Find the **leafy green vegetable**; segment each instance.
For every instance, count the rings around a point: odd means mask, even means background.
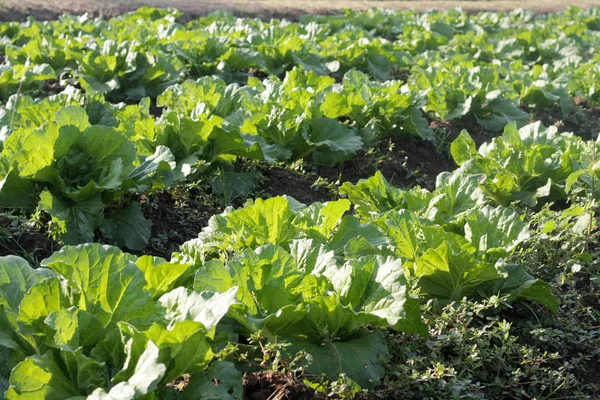
[[[157,148],[156,153],[149,157],[138,157],[134,143],[113,128],[102,125],[90,125],[85,109],[77,106],[69,106],[58,109],[53,121],[48,121],[39,126],[24,126],[15,130],[6,141],[0,157],[7,168],[4,172],[4,183],[0,191],[0,202],[7,206],[29,208],[35,207],[39,195],[39,207],[51,215],[57,233],[66,244],[74,244],[93,241],[96,230],[100,229],[108,240],[133,249],[141,249],[147,244],[150,234],[150,222],[145,219],[139,207],[128,198],[131,194],[147,192],[162,185],[160,172],[171,168],[170,151],[163,147]],[[108,208],[116,211],[107,218],[103,215]]]
[[[44,268],[35,270],[19,257],[9,256],[0,258],[0,277],[12,277],[0,280],[0,315],[4,321],[0,330],[0,347],[11,354],[9,368],[8,387],[4,398],[32,398],[58,399],[86,397],[95,398],[137,397],[167,393],[166,384],[183,375],[198,373],[201,380],[214,356],[212,349],[216,326],[235,301],[236,287],[225,293],[192,292],[182,287],[171,290],[174,281],[185,272],[189,265],[170,264],[161,259],[146,257],[138,259],[113,247],[95,244],[67,247],[41,263]],[[168,279],[164,282],[155,280],[161,275]]]
[[[517,202],[525,206],[534,207],[539,202],[566,201],[566,188],[568,176],[580,170],[586,159],[587,148],[582,140],[570,134],[558,134],[555,127],[544,129],[539,122],[517,129],[513,124],[507,125],[502,136],[494,139],[491,143],[482,145],[475,153],[473,141],[467,133],[463,132],[452,145],[452,154],[456,162],[460,164],[472,173],[484,173],[487,178],[479,185],[485,194],[498,204],[508,205],[512,202]]]
[[[292,254],[277,246],[268,245],[257,248],[254,252],[247,250],[234,257],[228,264],[215,260],[208,261],[196,273],[194,291],[211,290],[223,291],[238,286],[237,298],[244,308],[231,308],[228,315],[235,319],[245,331],[255,332],[259,330],[271,340],[289,340],[294,348],[308,342],[304,350],[309,352],[314,360],[308,369],[315,375],[326,374],[328,378],[335,380],[342,371],[362,387],[370,387],[382,377],[381,360],[387,354],[381,336],[369,335],[361,326],[368,324],[374,327],[391,327],[403,331],[426,335],[426,327],[420,322],[419,301],[408,297],[408,289],[401,261],[391,258],[375,258],[365,257],[340,264],[323,248],[310,242],[308,251],[318,252],[314,261],[302,268]],[[369,336],[364,355],[367,361],[367,369],[374,371],[364,375],[352,365],[357,360],[349,353],[337,353],[356,340],[356,336]],[[316,350],[323,343],[327,344],[324,349]],[[295,247],[299,244],[293,243],[289,246]],[[371,347],[378,349],[374,354]]]

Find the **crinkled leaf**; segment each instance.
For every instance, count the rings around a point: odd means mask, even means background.
[[[449,244],[445,241],[441,246],[427,250],[424,254],[415,261],[415,274],[418,279],[417,285],[423,294],[427,296],[459,301],[463,298],[475,295],[479,285],[498,279],[501,275],[492,264],[476,261],[471,253],[454,253]]]
[[[292,238],[295,232],[292,224],[292,220],[294,216],[286,199],[282,197],[276,197],[265,200],[257,199],[253,205],[239,209],[227,215],[227,226],[240,237],[238,240],[244,242],[248,246],[252,246],[254,242],[258,245],[270,243],[278,245],[283,244]]]
[[[522,220],[519,214],[504,207],[492,207],[486,206],[479,210],[475,210],[466,216],[465,237],[481,252],[485,252],[496,258],[507,256],[520,243],[529,237],[527,226]]]
[[[145,279],[147,283],[145,289],[151,292],[153,298],[157,298],[170,291],[177,280],[184,276],[191,266],[190,264],[176,263],[170,263],[159,257],[154,257],[146,255],[139,258],[136,263],[139,269],[143,271]]]
[[[395,209],[402,206],[404,202],[404,191],[390,185],[381,172],[377,171],[375,175],[368,179],[359,181],[356,185],[346,182],[340,187],[340,194],[346,195],[353,204],[357,212],[364,218],[368,218],[374,213],[380,213]]]
[[[66,246],[60,251],[55,253],[49,258],[42,261],[42,266],[52,269],[67,279],[70,285],[81,294],[79,307],[88,311],[96,317],[108,329],[115,326],[118,321],[137,321],[147,324],[154,312],[154,304],[150,297],[150,293],[144,289],[146,285],[143,272],[117,248],[98,244],[86,244],[75,247]]]
[[[306,233],[308,237],[315,238],[325,242],[329,239],[333,231],[338,225],[343,216],[351,207],[350,201],[344,199],[328,202],[324,204],[318,203],[314,203],[300,212],[293,221],[294,226],[300,229]]]
[[[222,293],[217,293],[204,291],[199,293],[183,287],[180,287],[162,296],[159,301],[164,310],[166,320],[172,323],[184,321],[189,321],[200,322],[208,330],[213,329],[228,311],[231,305],[236,303],[237,287],[233,287]]]

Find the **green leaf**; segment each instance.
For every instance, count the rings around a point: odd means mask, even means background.
[[[468,171],[468,162],[452,173],[444,172],[438,175],[436,182],[436,186],[435,197],[430,201],[428,209],[427,218],[437,223],[442,224],[454,223],[458,221],[463,217],[465,213],[484,203],[486,199],[482,191],[479,186],[480,182],[486,176],[479,174],[470,174]]]
[[[342,218],[342,221],[329,243],[331,249],[338,253],[342,252],[347,243],[351,240],[357,237],[364,237],[372,246],[377,247],[389,245],[388,244],[386,237],[374,226],[370,224],[361,224],[357,218],[351,215],[347,215]]]
[[[266,146],[264,139],[256,135],[246,135],[234,130],[229,131],[221,128],[215,128],[211,133],[210,138],[213,144],[212,153],[212,158],[216,159],[220,156],[226,156],[230,155],[247,157],[251,159],[260,160],[266,160],[270,158],[268,155],[269,150]]]
[[[60,356],[65,366],[66,375],[71,379],[79,393],[86,394],[91,393],[97,388],[107,385],[108,378],[104,362],[99,362],[82,354],[81,351],[61,351]]]
[[[487,130],[494,132],[501,131],[508,123],[515,122],[520,127],[526,125],[529,121],[529,117],[527,113],[514,106],[509,99],[496,98],[488,103],[489,104],[476,114],[475,117],[478,123]]]
[[[417,285],[424,295],[457,301],[476,294],[479,285],[498,279],[501,275],[492,264],[476,261],[471,253],[453,252],[447,241],[438,247],[429,249],[415,261],[415,275],[418,279]]]
[[[87,114],[85,109],[77,106],[68,106],[63,108],[62,108],[57,112],[55,116],[55,120],[59,125],[64,126],[70,125],[75,127],[82,131],[86,130],[90,125]]]
[[[406,260],[413,260],[424,252],[423,248],[430,244],[422,239],[421,231],[419,222],[413,213],[407,210],[401,210],[398,212],[385,213],[383,217],[374,221],[374,223],[394,245],[393,251],[399,256]]]
[[[254,251],[247,250],[237,256],[225,267],[232,279],[231,284],[235,284],[239,289],[237,293],[237,299],[249,308],[251,313],[264,316],[265,313],[274,312],[287,305],[294,304],[293,300],[299,296],[295,290],[300,280],[300,271],[291,256],[281,247],[270,245],[266,245],[258,248]],[[202,269],[197,272],[194,285],[195,290],[203,290],[224,278],[224,281],[228,281],[222,268],[211,265],[210,275],[205,274]]]
[[[584,169],[580,169],[570,174],[565,181],[565,192],[567,193],[571,192],[571,190],[575,184],[579,181],[580,177],[580,176],[584,175],[586,171]]]
[[[209,76],[205,76],[195,81],[191,80],[187,80],[180,84],[171,86],[160,95],[157,99],[157,105],[160,107],[167,107],[174,110],[184,115],[191,115],[192,111],[197,108],[199,104],[203,104],[210,111],[214,111],[223,96],[227,84],[221,79]]]
[[[213,358],[214,354],[211,349],[211,343],[207,338],[208,332],[202,323],[191,321],[178,321],[168,328],[155,323],[145,334],[149,340],[148,344],[155,343],[162,352],[168,351],[169,364],[164,379],[166,382],[170,382],[180,377],[185,374],[192,374],[198,372],[208,365]]]
[[[403,123],[402,129],[406,130],[416,135],[424,140],[433,140],[434,136],[433,132],[429,127],[429,123],[427,119],[423,116],[423,113],[420,108],[415,106],[411,106],[406,109],[406,119]]]
[[[143,271],[145,279],[147,283],[145,289],[152,293],[152,297],[156,299],[172,289],[177,280],[184,276],[191,266],[191,264],[175,263],[170,263],[161,258],[146,255],[139,258],[136,263],[139,269]]]
[[[50,214],[54,223],[57,224],[60,230],[60,236],[65,244],[76,244],[86,242],[92,242],[94,239],[94,231],[99,227],[104,217],[103,213],[104,207],[100,194],[85,200],[71,204],[56,197],[48,190],[41,193],[39,207]]]
[[[87,311],[78,309],[77,307],[71,307],[61,309],[53,312],[47,316],[44,322],[56,332],[54,336],[54,343],[62,349],[73,352],[82,347],[86,349],[90,349],[96,344],[104,339],[106,332],[100,321]]]
[[[193,287],[196,292],[201,292],[205,290],[220,292],[225,292],[236,285],[235,272],[231,271],[221,260],[211,260],[206,262],[205,262],[201,269],[197,270],[194,280],[194,285]]]
[[[525,271],[522,265],[514,264],[503,264],[502,267],[507,274],[506,278],[498,281],[493,290],[493,294],[499,293],[508,294],[516,298],[526,299],[535,301],[543,305],[555,314],[558,312],[558,299],[553,295],[551,286],[535,278]]]
[[[19,311],[19,307],[26,294],[33,285],[41,281],[44,276],[39,271],[34,269],[22,258],[15,256],[5,256],[0,258],[0,307],[3,306],[8,320],[15,324]]]
[[[247,250],[237,256],[226,266],[222,263],[215,260],[208,263],[202,268],[197,271],[194,284],[194,290],[224,290],[237,284],[237,300],[245,306],[244,311],[239,312],[235,306],[231,308],[230,316],[234,318],[251,332],[268,325],[268,332],[275,334],[282,329],[286,329],[288,325],[298,320],[304,313],[296,313],[295,309],[300,293],[301,272],[290,255],[280,247],[269,245],[258,248],[254,252]]]
[[[67,293],[61,281],[57,278],[53,277],[34,284],[24,297],[20,305],[18,320],[19,328],[20,332],[30,335],[39,335],[44,334],[50,337],[50,329],[45,323],[45,319],[52,313],[71,306]]]
[[[256,182],[260,175],[258,172],[241,172],[243,173],[221,170],[211,178],[209,182],[214,193],[224,199],[224,203],[228,203],[235,198],[244,197],[248,197],[256,188]]]
[[[35,207],[38,202],[38,196],[33,183],[31,180],[19,177],[19,173],[17,169],[14,169],[8,173],[0,183],[0,206],[9,208],[24,209],[30,209]]]
[[[129,185],[136,187],[139,191],[143,191],[144,185],[148,186],[147,181],[151,180],[150,178],[158,171],[162,171],[175,169],[176,165],[174,156],[169,148],[165,146],[159,145],[151,156],[147,157],[132,171],[124,179],[133,183]]]
[[[173,322],[189,321],[200,322],[208,330],[213,329],[228,311],[231,306],[236,303],[237,287],[233,287],[222,293],[217,293],[204,291],[200,293],[181,287],[180,287],[162,296],[158,301],[164,310],[164,316],[167,321]]]
[[[96,317],[107,329],[114,327],[118,321],[125,321],[147,323],[154,312],[154,304],[150,297],[150,293],[143,289],[146,285],[143,272],[117,248],[98,244],[88,244],[75,247],[66,246],[60,251],[55,253],[49,258],[42,261],[42,266],[52,269],[67,279],[72,287],[80,293],[79,307],[88,311]]]
[[[475,158],[478,154],[473,140],[466,130],[462,130],[459,136],[452,142],[451,147],[451,154],[453,159],[459,166],[471,159]]]
[[[122,248],[126,247],[132,250],[141,250],[147,246],[151,235],[152,222],[144,217],[140,205],[135,202],[131,202],[127,207],[117,211],[104,219],[99,228],[106,239]]]
[[[0,305],[0,361],[4,362],[0,366],[0,380],[4,378],[8,379],[11,370],[20,362],[24,360],[27,356],[36,353],[30,341],[17,331],[17,324],[13,321],[9,321],[3,307]],[[6,385],[9,385],[6,380]]]
[[[160,381],[164,378],[167,370],[167,366],[161,359],[160,350],[152,341],[148,341],[145,349],[136,361],[132,376],[128,380],[119,383],[112,387],[108,393],[104,389],[100,388],[97,389],[86,399],[91,400],[103,400],[132,399],[141,397],[156,390]]]
[[[334,119],[349,114],[352,110],[348,105],[347,97],[340,93],[331,92],[326,94],[324,100],[321,104],[320,109],[324,116]]]
[[[537,302],[543,305],[553,313],[557,315],[559,304],[558,299],[554,296],[553,291],[553,287],[547,283],[537,280],[532,285],[524,289],[519,293],[519,297]]]
[[[343,294],[342,301],[363,313],[369,313],[385,320],[389,326],[401,331],[418,333],[427,337],[427,326],[421,321],[418,300],[409,298],[409,287],[405,277],[402,263],[399,259],[392,257],[366,257],[347,262],[352,271],[351,278],[340,287],[333,283],[338,293]],[[327,275],[327,271],[323,271],[324,275]]]
[[[317,147],[312,156],[314,161],[320,164],[333,166],[349,158],[362,148],[362,139],[358,136],[354,130],[345,127],[335,120],[325,117],[321,118],[312,119],[310,127],[303,135],[309,145]]]
[[[188,400],[193,400],[197,398],[198,394],[202,394],[202,398],[208,400],[234,400],[243,398],[242,375],[235,367],[233,363],[226,361],[214,361],[207,370],[195,374],[190,377],[189,382],[183,392],[179,392],[174,390],[170,390],[167,395],[168,399]]]
[[[143,332],[138,329],[133,325],[125,321],[119,321],[115,329],[110,330],[106,340],[101,343],[99,347],[95,348],[92,354],[96,356],[101,355],[108,356],[104,359],[110,360],[113,367],[111,384],[115,385],[118,383],[124,382],[131,378],[135,373],[136,366],[138,361],[142,355],[147,349],[148,345],[148,339]],[[159,359],[165,364],[168,360],[165,356]]]
[[[98,168],[110,167],[114,160],[121,160],[123,166],[129,166],[136,158],[136,153],[134,144],[127,139],[124,135],[112,128],[100,125],[95,125],[87,128],[81,141],[82,145],[86,150],[88,154],[94,158],[98,164]]]
[[[336,381],[341,373],[345,374],[362,388],[367,389],[374,388],[385,374],[383,362],[388,356],[388,351],[384,333],[380,331],[372,332],[361,330],[352,337],[342,341],[327,340],[321,343],[316,343],[300,339],[294,339],[290,347],[285,350],[290,354],[294,354],[299,351],[303,351],[309,354],[305,374],[309,379],[313,376],[317,378],[324,374],[329,381]]]
[[[68,399],[81,395],[71,381],[64,373],[62,369],[55,360],[52,352],[48,352],[42,355],[37,354],[30,357],[16,366],[13,370],[9,381],[10,386],[5,395],[5,399],[9,400],[16,399],[47,399],[51,400]]]

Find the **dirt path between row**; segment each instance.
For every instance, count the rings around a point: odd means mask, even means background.
[[[224,0],[220,1],[188,0],[98,0],[93,2],[81,0],[0,0],[0,20],[24,20],[30,15],[39,20],[54,19],[63,13],[80,14],[87,12],[95,16],[100,15],[111,17],[145,6],[156,7],[174,7],[184,12],[187,17],[192,18],[218,10],[228,10],[240,15],[251,15],[265,17],[285,17],[293,18],[304,13],[334,13],[346,8],[364,10],[375,7],[400,10],[416,10],[445,9],[460,7],[468,11],[507,11],[519,8],[530,9],[539,13],[560,11],[569,6],[587,7],[600,6],[600,0],[524,0],[520,1],[510,0],[480,0],[462,1],[426,0],[422,1],[390,0],[375,1],[359,0],[312,0],[304,1],[282,0]]]

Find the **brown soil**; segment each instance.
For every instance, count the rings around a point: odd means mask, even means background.
[[[18,220],[10,218],[5,214],[0,215],[0,256],[12,255],[16,255],[24,258],[33,265],[36,266],[45,258],[49,257],[52,253],[61,247],[45,234],[25,225],[23,220]]]
[[[58,83],[58,81],[54,80],[47,80],[44,85],[43,90],[45,95],[52,95],[61,93],[65,88]]]
[[[147,5],[143,3],[129,5],[116,2],[110,3],[106,1],[92,2],[85,2],[72,1],[66,5],[54,6],[51,1],[35,0],[24,4],[10,3],[4,9],[0,3],[0,21],[15,21],[22,22],[31,17],[39,21],[55,20],[65,13],[76,15],[87,13],[92,17],[113,18]],[[196,4],[186,7],[181,7],[181,3],[176,5],[183,13],[178,21],[185,23],[218,10],[227,10],[241,17],[260,17],[266,19],[276,18],[281,19],[285,18],[294,21],[308,11],[296,8],[289,8],[276,7],[271,9],[263,7],[250,6],[242,8],[237,8],[233,5],[224,3],[220,6],[201,4]],[[325,15],[339,12],[339,10],[330,10],[325,8],[309,11],[318,14]],[[150,4],[149,6],[161,8],[169,6],[164,4]]]
[[[435,188],[435,180],[439,173],[453,170],[457,166],[445,155],[440,153],[431,142],[407,137],[385,140],[376,148],[370,151],[360,150],[356,156],[335,167],[330,167],[305,163],[304,172],[292,169],[263,165],[261,172],[264,178],[261,197],[288,195],[303,203],[323,202],[337,199],[337,188],[344,182],[356,183],[360,180],[372,177],[377,171],[381,172],[392,185],[404,188],[410,188],[418,185],[431,190]]]
[[[448,9],[460,7],[468,12],[489,11],[507,11],[519,8],[531,9],[538,13],[544,13],[564,10],[567,6],[572,5],[584,8],[600,5],[600,0],[547,0],[542,2],[531,0],[496,0],[480,1],[458,0],[377,0],[373,1],[363,0],[310,0],[302,1],[280,0],[228,0],[218,1],[204,0],[200,1],[180,0],[159,1],[155,0],[99,0],[92,2],[81,0],[1,0],[0,5],[0,21],[25,21],[29,15],[39,20],[55,19],[63,13],[82,14],[87,12],[92,16],[112,17],[142,7],[174,7],[184,12],[184,21],[218,10],[228,10],[240,16],[260,16],[264,18],[278,18],[297,19],[301,14],[316,13],[320,14],[337,13],[346,8],[365,10],[375,7],[400,10],[415,10],[426,11],[432,9]]]
[[[398,138],[383,140],[374,151],[360,151],[357,156],[336,167],[313,166],[314,171],[322,177],[326,178],[331,182],[336,182],[340,184],[347,181],[355,183],[362,179],[366,179],[374,175],[379,170],[390,183],[398,187],[408,188],[417,185],[431,189],[435,187],[435,179],[440,172],[452,170],[456,167],[446,156],[438,152],[433,143],[409,137]]]
[[[212,215],[221,213],[223,209],[212,208],[202,203],[191,195],[178,198],[168,192],[163,192],[147,197],[143,195],[140,201],[145,217],[152,221],[152,233],[150,243],[140,254],[150,254],[169,259],[172,253],[179,250],[180,245],[187,241],[197,237],[198,233],[204,228]]]
[[[315,185],[315,179],[304,176],[298,172],[293,170],[276,167],[269,167],[262,171],[265,180],[263,187],[264,197],[287,195],[303,203],[308,204],[315,202],[326,202],[335,198],[334,194],[322,186]]]
[[[472,118],[467,117],[458,120],[442,121],[431,121],[430,128],[434,130],[444,130],[448,136],[447,135],[446,143],[449,151],[449,146],[460,134],[462,130],[466,130],[472,138],[477,146],[490,141],[494,138],[501,135],[503,131],[495,132],[491,132],[486,130],[482,127]]]
[[[568,115],[563,115],[559,106],[549,109],[537,109],[524,105],[519,107],[532,115],[532,121],[540,121],[545,126],[556,126],[559,132],[567,132],[576,134],[586,140],[596,139],[600,130],[600,107],[593,106],[581,98],[575,98],[575,106],[572,112]]]
[[[313,399],[317,396],[314,391],[300,381],[292,379],[276,372],[270,371],[259,371],[261,372],[246,373],[243,378],[244,392],[244,399],[251,400],[306,400]]]

